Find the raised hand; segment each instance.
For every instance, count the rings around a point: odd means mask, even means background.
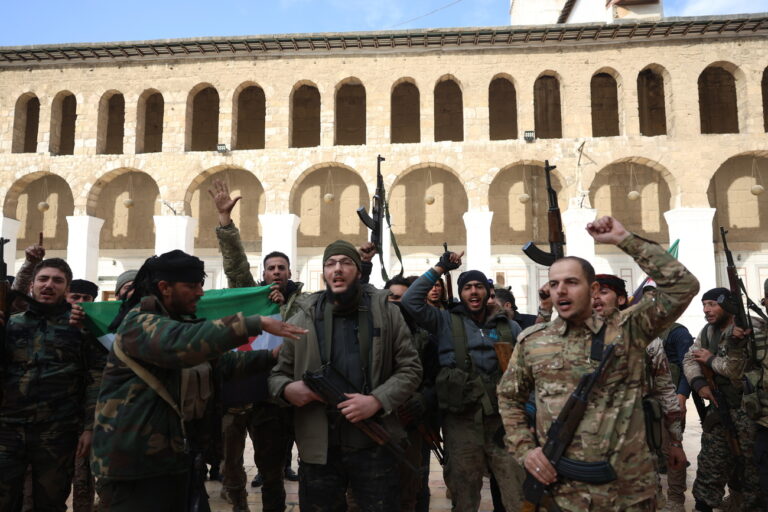
[[[370,262],[376,254],[376,249],[375,245],[371,242],[366,242],[358,248],[358,252],[362,260],[363,261]]]
[[[464,254],[464,250],[460,253],[450,252],[446,252],[440,257],[439,262],[435,264],[435,268],[438,272],[443,273],[456,269],[460,267],[462,263],[462,258]]]
[[[224,226],[231,224],[231,213],[237,202],[241,200],[243,196],[238,196],[234,198],[231,197],[229,189],[227,185],[224,181],[217,179],[213,181],[212,188],[208,190],[209,195],[210,195],[219,214],[219,225]]]
[[[36,264],[43,260],[45,256],[45,248],[41,245],[33,245],[25,248],[25,257],[26,261],[32,264]]]
[[[308,333],[306,329],[269,317],[262,316],[261,319],[261,326],[262,330],[276,336],[297,340],[298,340],[300,335]]]
[[[596,242],[617,245],[630,234],[616,218],[605,216],[592,222],[587,224],[586,230],[594,238]]]

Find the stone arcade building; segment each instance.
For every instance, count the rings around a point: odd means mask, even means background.
[[[768,194],[754,195],[754,185],[768,185],[768,14],[723,17],[620,20],[613,24],[597,23],[176,40],[0,48],[0,200],[3,206],[2,235],[12,239],[10,272],[42,231],[49,254],[67,257],[77,275],[109,286],[119,273],[155,253],[178,247],[203,257],[209,270],[208,286],[225,287],[214,230],[217,220],[206,191],[214,178],[225,179],[244,198],[234,214],[256,272],[263,251],[283,250],[293,258],[294,278],[320,288],[322,246],[341,236],[359,244],[368,236],[353,210],[369,203],[375,184],[376,155],[381,153],[393,224],[408,274],[423,272],[441,251],[442,242],[467,251],[466,266],[484,270],[500,283],[511,284],[523,310],[534,311],[535,291],[547,272],[522,256],[520,248],[527,241],[547,242],[546,201],[542,168],[545,158],[558,165],[555,176],[570,253],[595,259],[599,271],[612,271],[636,284],[640,271],[620,253],[592,244],[582,226],[597,215],[613,213],[634,231],[663,243],[680,238],[680,258],[699,276],[703,291],[723,281],[718,226],[731,228],[730,243],[753,295],[768,275]],[[685,320],[699,325],[700,310],[694,306]],[[385,263],[399,271],[387,242]]]

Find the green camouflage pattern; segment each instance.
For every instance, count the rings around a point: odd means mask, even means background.
[[[589,358],[593,335],[606,323],[605,344],[615,344],[614,359],[606,369],[603,381],[593,389],[586,413],[564,455],[580,461],[609,461],[619,476],[613,483],[593,485],[561,478],[551,489],[559,506],[566,510],[633,510],[655,500],[656,477],[650,453],[646,443],[642,398],[646,390],[646,346],[682,313],[699,290],[698,281],[683,265],[657,245],[631,235],[619,244],[658,285],[655,299],[647,298],[636,305],[604,320],[595,314],[583,326],[570,327],[560,318],[528,328],[520,335],[509,366],[498,387],[499,405],[506,433],[506,445],[522,464],[529,451],[544,444],[547,431],[584,374],[594,371],[598,363]],[[529,432],[524,406],[532,391],[536,391],[536,434]]]
[[[754,352],[756,364],[745,372],[745,376],[755,393],[744,393],[742,405],[747,414],[761,426],[768,428],[768,325],[760,318],[752,317],[755,343]]]
[[[179,418],[170,406],[152,389],[110,351],[96,408],[92,454],[92,472],[96,478],[125,479],[138,479],[185,472],[188,468]],[[165,385],[174,401],[179,404],[181,370],[219,357],[218,367],[224,376],[266,369],[275,362],[266,351],[239,353],[229,351],[247,342],[248,334],[244,317],[240,313],[215,320],[179,321],[171,319],[155,298],[148,297],[128,313],[116,332],[116,338],[127,355],[135,360],[153,374]]]
[[[714,357],[707,363],[715,374],[714,378],[721,391],[726,394],[731,402],[738,402],[738,398],[743,390],[742,379],[748,360],[746,345],[747,339],[732,338],[733,323],[720,334],[719,339],[713,339],[718,331],[711,325],[707,325],[700,331],[693,344],[683,358],[683,371],[692,388],[696,391],[706,383],[700,364],[693,359],[693,351],[704,348],[713,353]],[[733,403],[732,407],[738,407],[739,403]]]
[[[682,442],[683,436],[683,419],[676,393],[676,387],[671,374],[669,361],[664,350],[663,341],[659,338],[655,338],[646,348],[649,359],[649,368],[650,386],[649,395],[660,402],[664,416],[664,427],[674,441]]]

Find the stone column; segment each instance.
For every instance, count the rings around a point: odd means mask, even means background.
[[[385,223],[382,229],[382,256],[381,261],[377,253],[372,261],[373,267],[371,273],[369,282],[378,288],[383,288],[385,281],[383,280],[381,270],[383,260],[383,266],[387,271],[390,278],[399,271],[399,263],[397,269],[393,268],[391,263],[392,257],[390,228]],[[370,230],[368,230],[370,241]]]
[[[586,224],[596,219],[596,210],[589,208],[581,208],[571,207],[562,214],[563,226],[566,238],[566,244],[565,248],[567,256],[577,256],[585,259],[588,261],[593,261],[595,257],[595,246],[594,239],[585,231]]]
[[[712,224],[715,208],[677,208],[663,213],[668,225],[670,243],[680,239],[678,258],[698,279],[700,284],[700,292],[693,300],[688,308],[678,321],[686,326],[691,332],[695,336],[703,323],[700,298],[703,293],[716,286],[716,268],[715,263]]]
[[[8,244],[4,244],[3,251],[4,258],[7,264],[7,275],[15,275],[16,271],[15,264],[17,257],[17,242],[20,225],[20,221],[11,218],[3,217],[0,223],[0,236],[9,240]]]
[[[155,254],[159,255],[177,249],[179,249],[189,254],[194,254],[194,244],[195,230],[197,226],[197,219],[190,216],[179,215],[175,216],[169,215],[154,215],[156,237],[155,244]]]
[[[487,277],[492,278],[491,271],[491,225],[493,212],[479,211],[469,211],[463,214],[463,218],[466,229],[466,241],[467,253],[465,257],[465,268],[468,270],[479,270],[486,274]]]
[[[297,257],[297,239],[298,229],[301,219],[296,214],[260,214],[259,219],[261,224],[262,244],[262,257],[271,252],[278,251],[285,253],[289,258],[293,269],[298,270],[296,266],[298,262]]]
[[[67,216],[68,230],[67,259],[75,279],[85,279],[97,283],[98,279],[99,240],[101,229],[104,223],[104,219],[86,215]]]

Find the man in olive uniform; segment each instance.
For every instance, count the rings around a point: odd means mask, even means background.
[[[580,258],[568,257],[557,260],[549,269],[549,291],[559,318],[529,328],[521,334],[507,370],[499,386],[499,405],[505,428],[507,447],[525,467],[530,476],[545,485],[557,506],[564,511],[655,511],[656,475],[646,440],[642,400],[645,386],[646,362],[646,347],[662,330],[681,314],[698,291],[698,281],[687,269],[659,246],[629,233],[618,220],[609,217],[603,217],[587,225],[587,230],[597,242],[614,244],[631,256],[658,285],[657,300],[645,299],[636,306],[605,319],[593,311],[592,297],[599,289],[591,263]],[[596,369],[603,357],[603,346],[614,345],[613,359],[606,367],[602,379],[592,390],[585,416],[575,429],[573,440],[565,450],[564,456],[576,462],[587,463],[599,469],[614,468],[615,478],[606,469],[598,481],[588,483],[579,479],[583,476],[560,465],[554,468],[542,451],[548,430],[582,377]],[[534,389],[536,393],[536,433],[529,431],[525,410],[526,402]]]
[[[746,375],[750,385],[755,389],[753,393],[745,393],[743,401],[744,408],[747,413],[756,423],[756,429],[754,453],[754,461],[758,468],[758,475],[763,503],[763,511],[768,511],[768,325],[763,316],[759,319],[753,317],[752,321],[754,329],[756,367]],[[768,312],[768,278],[764,283],[764,295],[761,302]]]
[[[33,300],[25,312],[12,315],[5,331],[0,377],[0,511],[20,510],[25,473],[28,465],[32,468],[32,501],[36,511],[65,511],[75,465],[75,456],[86,456],[91,446],[94,407],[101,377],[101,369],[95,351],[72,317],[70,304],[66,302],[66,293],[72,280],[71,270],[63,259],[51,258],[40,262],[33,268],[31,290]]]
[[[751,455],[754,449],[755,425],[741,408],[743,389],[742,378],[747,362],[746,338],[743,331],[734,325],[733,315],[721,307],[721,303],[727,303],[731,298],[731,292],[725,288],[715,288],[702,295],[702,305],[707,323],[684,358],[683,365],[685,375],[694,391],[710,402],[702,426],[701,450],[698,456],[697,474],[692,488],[697,511],[708,512],[722,505],[726,484],[730,487],[732,504],[739,510],[751,511],[759,509],[760,493],[757,470]],[[730,407],[730,414],[744,458],[743,462],[738,460],[726,437],[731,435],[723,424],[718,407]],[[727,403],[715,404],[713,391],[703,373],[702,364],[713,372],[713,382]]]

